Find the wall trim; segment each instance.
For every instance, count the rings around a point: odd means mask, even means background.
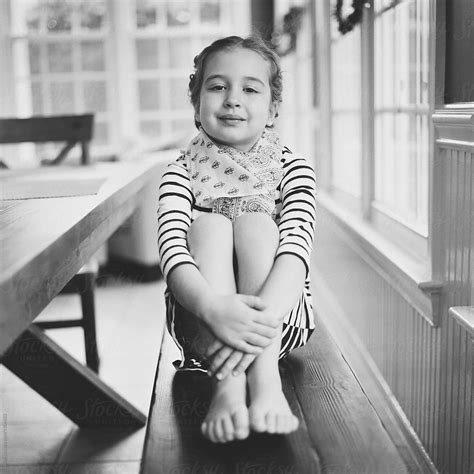
[[[457,140],[443,139],[441,138],[436,140],[436,144],[437,144],[439,148],[448,149],[455,149],[459,151],[467,152],[472,153],[474,152],[474,142],[463,141]]]
[[[474,104],[463,104],[463,106],[453,107],[453,106],[435,110],[432,118],[434,126],[436,130],[436,142],[443,147],[448,146],[451,148],[457,146],[474,148]]]
[[[450,316],[454,318],[458,324],[464,328],[473,338],[474,336],[474,306],[457,306],[449,308],[449,312]]]

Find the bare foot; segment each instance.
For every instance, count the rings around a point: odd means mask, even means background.
[[[251,429],[257,432],[266,432],[274,434],[286,434],[296,430],[298,427],[298,418],[294,416],[289,406],[285,396],[282,390],[280,377],[278,373],[272,376],[268,374],[264,377],[258,377],[258,374],[254,373],[248,375],[250,398],[249,416]]]
[[[214,381],[214,392],[209,411],[204,421],[201,426],[201,431],[203,435],[212,442],[223,443],[235,440],[241,440],[249,437],[249,415],[246,403],[246,373],[235,376],[229,376],[221,381]]]

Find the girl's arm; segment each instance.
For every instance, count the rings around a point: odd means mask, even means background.
[[[273,318],[260,314],[264,307],[258,297],[242,295],[216,295],[202,276],[188,249],[187,242],[187,233],[191,223],[191,213],[193,198],[189,182],[189,178],[184,159],[180,158],[168,167],[161,180],[158,215],[158,246],[161,266],[163,274],[171,291],[180,304],[203,320],[220,339],[235,348],[255,354],[269,344],[274,334],[276,325]]]
[[[278,224],[280,236],[280,240],[273,267],[259,295],[268,306],[267,310],[272,312],[281,321],[295,305],[303,290],[305,281],[309,274],[311,253],[313,244],[316,218],[316,183],[314,171],[305,159],[288,153],[283,166],[284,176],[280,185],[282,204]]]
[[[183,307],[190,311],[207,324],[216,337],[227,345],[239,350],[253,354],[259,354],[264,347],[268,346],[276,333],[277,323],[270,313],[266,314],[261,312],[266,308],[264,304],[258,296],[233,294],[227,295],[215,294],[199,271],[192,265],[182,265],[173,270],[168,278],[168,285],[175,297]]]

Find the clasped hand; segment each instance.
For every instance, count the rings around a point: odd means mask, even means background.
[[[207,355],[210,361],[210,373],[222,379],[231,373],[235,375],[245,371],[259,353],[270,344],[272,340],[277,334],[282,320],[267,311],[267,306],[258,296],[238,295],[217,296],[208,314],[208,322],[217,340],[208,348]]]

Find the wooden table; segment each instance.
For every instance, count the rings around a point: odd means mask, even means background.
[[[144,187],[161,172],[164,163],[155,157],[134,162],[94,164],[88,169],[107,178],[96,195],[56,198],[0,201],[0,357],[3,364],[80,426],[95,427],[136,427],[145,425],[146,417],[109,387],[92,371],[80,364],[31,323],[80,268],[133,212],[140,200]]]

